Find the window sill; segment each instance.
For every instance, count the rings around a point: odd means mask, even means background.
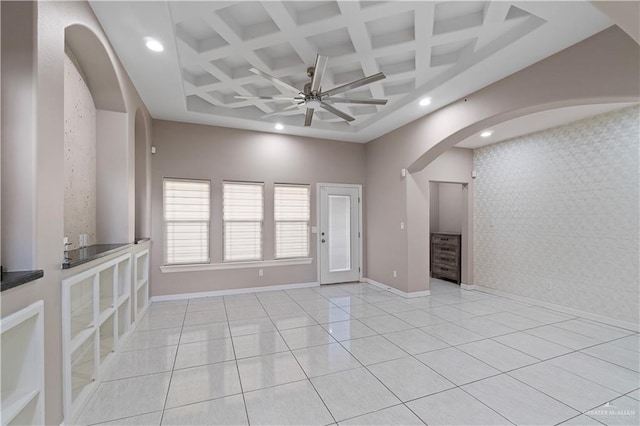
[[[296,259],[266,260],[262,261],[237,262],[200,264],[184,265],[165,265],[159,267],[163,273],[190,272],[203,271],[236,269],[257,268],[287,266],[304,265],[311,264],[314,258],[298,258]]]

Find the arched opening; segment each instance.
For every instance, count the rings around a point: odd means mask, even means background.
[[[608,103],[606,104],[620,103],[621,108],[630,103],[637,102],[637,96],[629,95],[631,96],[617,97],[578,99],[571,99],[565,101],[532,105],[519,109],[509,110],[506,108],[501,112],[475,121],[471,121],[465,126],[455,131],[434,144],[411,164],[407,169],[412,173],[419,172],[444,152],[455,146],[472,135],[490,127],[518,118],[541,112],[567,107],[583,105]]]
[[[129,163],[129,131],[125,100],[112,60],[100,39],[87,27],[75,24],[65,28],[65,73],[64,77],[65,159],[64,230],[72,249],[85,245],[127,242],[131,240],[129,236]]]
[[[150,201],[148,184],[149,180],[148,177],[149,169],[148,165],[149,159],[149,150],[145,119],[142,111],[138,109],[135,116],[135,131],[134,135],[135,141],[135,240],[150,238],[149,209]]]
[[[424,258],[430,256],[430,247],[423,243],[428,240],[433,230],[433,221],[421,228],[420,223],[423,217],[433,218],[430,209],[433,197],[436,192],[428,185],[435,180],[460,183],[469,191],[463,191],[463,202],[467,203],[459,210],[466,215],[460,231],[463,236],[461,249],[462,257],[462,283],[475,285],[473,256],[474,236],[474,187],[473,182],[475,177],[474,157],[472,153],[461,153],[468,150],[456,148],[459,143],[485,129],[498,129],[503,124],[508,124],[513,121],[523,125],[523,121],[542,112],[568,110],[572,107],[585,106],[594,110],[605,106],[609,109],[605,112],[623,109],[637,103],[637,97],[604,98],[600,103],[593,100],[572,100],[532,106],[512,111],[507,111],[479,120],[444,138],[421,156],[410,166],[407,182],[407,213],[408,221],[414,231],[408,235],[409,259],[409,272],[414,274],[414,283],[416,291],[422,290],[428,285],[424,277]],[[538,132],[559,126],[556,124],[534,130]],[[520,137],[530,132],[524,131],[513,137]],[[589,116],[574,119],[588,118]]]

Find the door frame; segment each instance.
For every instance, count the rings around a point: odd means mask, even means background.
[[[359,282],[363,282],[363,241],[364,237],[363,228],[363,203],[362,184],[323,183],[316,183],[316,246],[317,268],[317,281],[319,285],[323,285],[321,282],[321,245],[319,235],[320,235],[321,211],[321,188],[326,187],[353,188],[357,189],[359,201],[358,204],[358,231],[359,235],[358,250],[359,273],[358,276]]]

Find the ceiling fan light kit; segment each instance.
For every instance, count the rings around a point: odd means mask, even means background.
[[[387,104],[387,99],[357,99],[338,97],[332,97],[359,87],[365,86],[386,78],[382,72],[356,80],[351,82],[323,92],[321,88],[321,82],[327,66],[329,58],[321,55],[317,55],[315,66],[307,68],[307,74],[311,79],[310,83],[305,84],[303,92],[280,79],[255,68],[251,68],[249,71],[267,80],[280,89],[291,93],[291,96],[275,96],[271,97],[255,96],[235,96],[239,99],[252,100],[288,101],[293,104],[281,110],[262,116],[265,118],[285,112],[298,107],[306,108],[304,126],[311,126],[315,109],[321,108],[328,112],[337,116],[348,122],[353,122],[355,118],[331,105],[335,103],[372,105],[383,105]]]

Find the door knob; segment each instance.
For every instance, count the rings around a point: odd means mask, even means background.
[[[325,239],[322,239],[321,242],[324,243],[325,243]]]

